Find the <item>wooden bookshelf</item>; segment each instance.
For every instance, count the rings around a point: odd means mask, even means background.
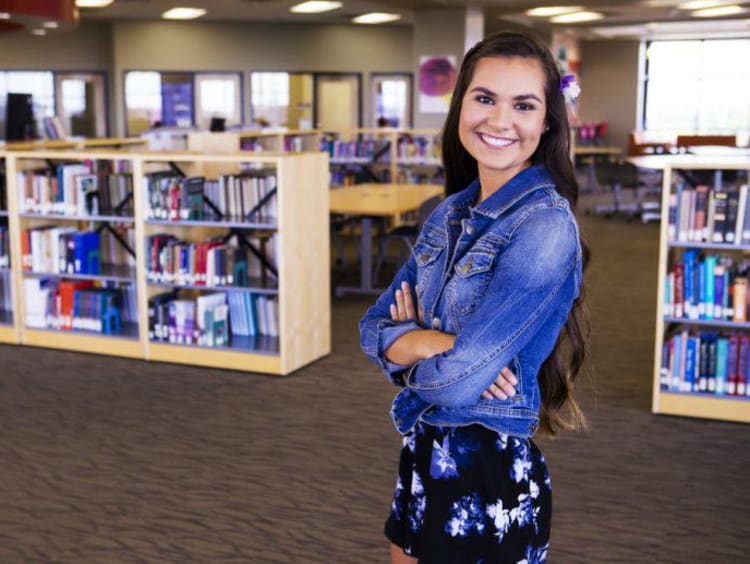
[[[164,152],[66,149],[60,150],[8,151],[0,154],[6,161],[15,324],[11,326],[0,325],[0,341],[83,352],[280,375],[285,375],[330,353],[331,347],[329,247],[328,160],[324,153],[260,154],[234,151],[223,153]],[[259,237],[258,230],[273,233],[277,238],[275,271],[278,279],[263,286],[251,280],[247,288],[231,287],[227,291],[256,293],[278,298],[278,337],[232,337],[228,345],[215,347],[148,340],[148,298],[168,287],[177,288],[189,298],[206,291],[220,291],[224,288],[184,284],[161,285],[148,283],[145,241],[149,234],[163,231],[182,233],[184,238],[201,238],[226,233],[227,229],[246,230]],[[148,218],[147,173],[170,168],[191,177],[212,173],[232,174],[249,167],[261,167],[275,174],[276,222],[228,221],[160,221]],[[126,161],[133,187],[133,217],[128,219],[117,216],[99,216],[20,213],[18,173],[44,164],[93,160]],[[24,279],[42,277],[87,279],[107,278],[119,282],[131,282],[135,287],[138,323],[125,326],[115,335],[79,330],[63,330],[26,326]],[[24,225],[57,224],[68,226],[109,220],[129,223],[134,232],[135,269],[96,275],[67,276],[63,273],[24,272],[21,258],[21,233]]]
[[[729,256],[739,253],[750,254],[750,245],[680,241],[672,241],[669,237],[669,222],[670,196],[674,191],[675,182],[682,180],[688,183],[690,171],[713,171],[713,189],[727,190],[722,178],[725,171],[736,171],[750,175],[750,157],[706,157],[680,155],[673,157],[660,157],[659,168],[663,168],[662,207],[663,211],[660,232],[657,293],[652,405],[652,413],[750,423],[750,396],[745,396],[699,392],[686,392],[663,388],[661,378],[665,337],[668,327],[682,326],[694,330],[748,332],[749,322],[736,322],[720,319],[715,320],[678,318],[665,315],[665,288],[670,265],[670,256],[685,249],[694,249]],[[748,182],[747,178],[739,184]]]

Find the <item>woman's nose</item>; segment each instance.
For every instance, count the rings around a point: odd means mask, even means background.
[[[510,128],[511,114],[510,109],[501,104],[498,104],[493,107],[487,121],[494,128],[501,130],[508,129]]]

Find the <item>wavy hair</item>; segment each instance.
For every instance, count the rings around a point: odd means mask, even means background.
[[[576,209],[579,190],[570,156],[570,132],[565,101],[560,89],[561,77],[553,57],[548,48],[531,36],[516,32],[500,32],[488,36],[467,52],[462,63],[451,101],[442,136],[442,157],[446,178],[446,196],[462,190],[479,175],[477,162],[462,145],[459,136],[459,123],[463,99],[470,84],[478,61],[487,57],[520,57],[539,61],[545,74],[546,130],[531,158],[531,163],[545,166],[555,182],[558,193],[567,199],[572,210]],[[584,362],[589,334],[589,325],[584,304],[584,289],[583,285],[553,350],[541,367],[538,378],[541,393],[540,432],[554,436],[559,430],[585,427],[585,418],[573,395],[574,384]],[[584,270],[589,261],[590,253],[587,243],[581,238]]]

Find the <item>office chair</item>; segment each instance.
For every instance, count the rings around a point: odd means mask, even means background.
[[[417,223],[398,226],[378,238],[379,252],[377,263],[373,273],[373,280],[377,281],[384,261],[388,245],[393,240],[400,241],[404,246],[404,250],[408,250],[409,254],[413,251],[413,247],[419,233],[421,227],[424,222],[443,199],[443,195],[438,195],[430,198],[423,202],[419,208],[417,214]],[[403,251],[400,257],[400,263],[405,262]]]
[[[661,219],[659,200],[644,199],[644,195],[649,195],[653,191],[640,178],[639,169],[633,164],[626,161],[609,161],[597,163],[596,172],[598,185],[612,187],[612,203],[594,206],[593,214],[609,217],[617,215],[623,215],[630,221],[637,218],[644,223]],[[629,189],[633,191],[633,199],[627,202],[623,202],[623,189]]]

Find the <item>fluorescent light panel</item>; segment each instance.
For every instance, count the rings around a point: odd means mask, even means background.
[[[377,24],[395,21],[401,19],[401,15],[392,13],[373,12],[358,16],[352,19],[353,23],[366,24]]]
[[[307,14],[314,13],[321,13],[338,9],[343,5],[341,1],[317,0],[310,0],[293,6],[290,8],[290,12],[295,13]]]
[[[58,23],[54,21],[47,21],[42,24],[43,28],[50,29],[57,29],[58,27]]]
[[[567,14],[564,14],[552,17],[549,21],[552,23],[579,23],[599,20],[604,18],[604,15],[598,12],[584,11],[580,11]]]
[[[696,10],[716,7],[727,4],[719,0],[693,0],[691,1],[685,2],[678,5],[678,8],[682,10]]]
[[[31,30],[31,32],[33,35],[42,36],[46,35],[46,30],[39,28],[40,29],[35,29]]]
[[[6,20],[10,19],[11,16],[10,13],[6,12],[0,12],[0,20]]]
[[[540,7],[527,10],[526,15],[537,17],[550,17],[573,12],[582,11],[582,6],[548,6],[546,7]]]
[[[174,19],[181,20],[194,19],[202,16],[206,14],[206,10],[201,8],[183,7],[176,7],[166,11],[162,15],[162,19]]]
[[[738,14],[744,12],[744,9],[738,5],[728,5],[698,10],[691,12],[691,15],[695,17],[701,17],[705,18],[726,16]]]
[[[80,8],[98,8],[105,7],[113,3],[114,0],[76,0],[76,6]]]

